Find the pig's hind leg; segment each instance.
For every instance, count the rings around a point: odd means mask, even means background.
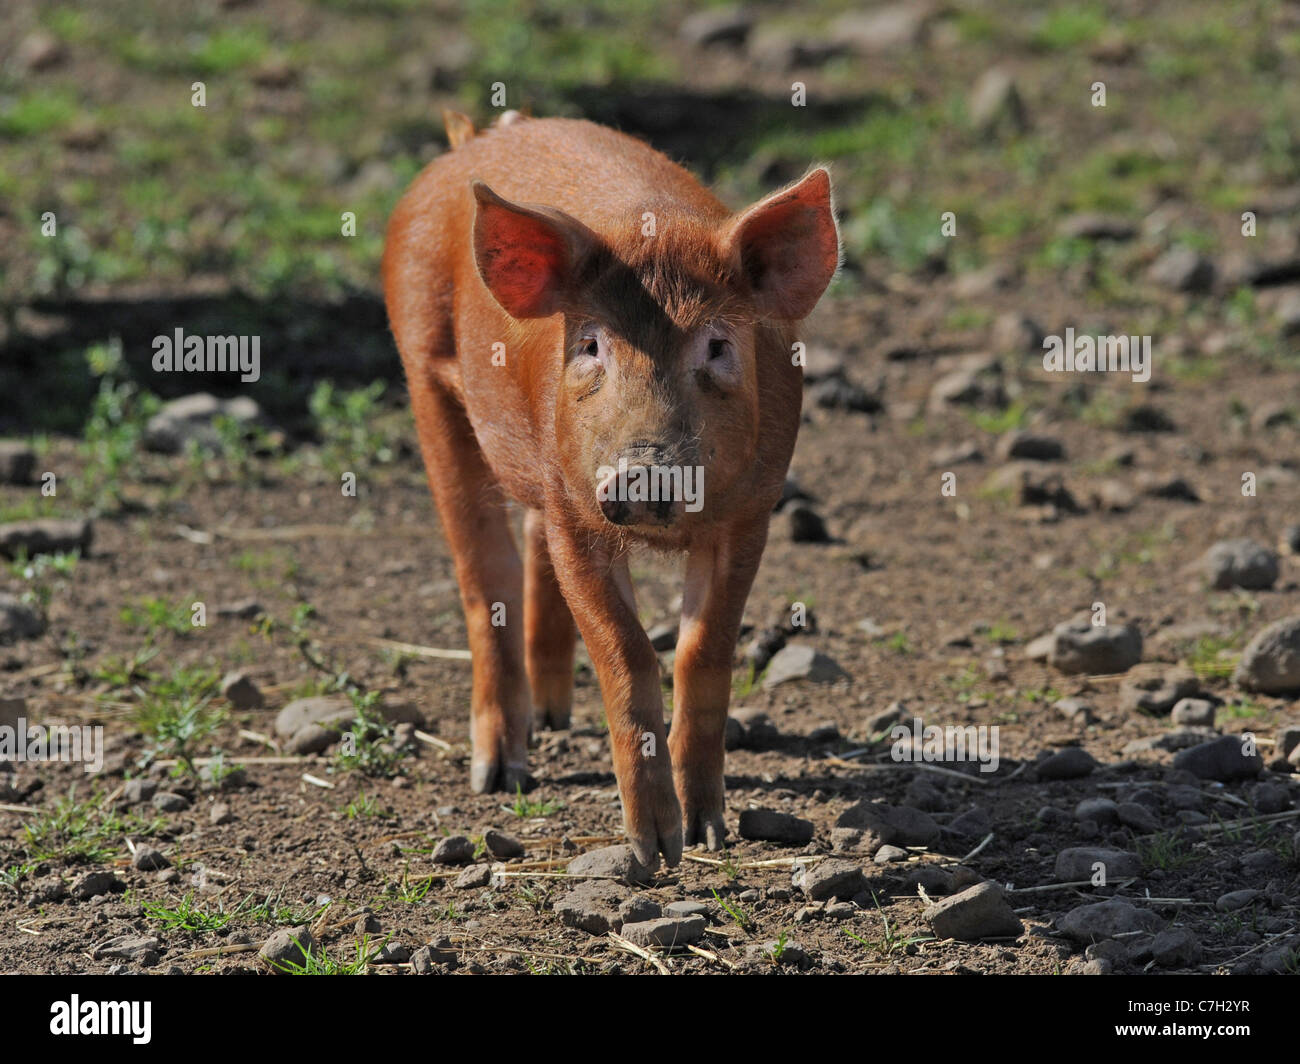
[[[523,569],[510,527],[505,499],[485,459],[462,405],[429,375],[413,374],[409,379],[411,399],[425,465],[439,514],[454,558],[472,657],[473,683],[471,706],[471,787],[477,794],[499,789],[509,792],[528,787],[527,749],[532,709],[524,663]]]
[[[524,611],[526,660],[536,722],[548,728],[563,729],[569,726],[573,694],[576,629],[573,617],[560,589],[547,545],[544,516],[538,511],[528,510],[525,520],[525,539]]]

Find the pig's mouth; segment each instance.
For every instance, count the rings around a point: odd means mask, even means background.
[[[704,466],[677,463],[669,464],[653,460],[661,453],[655,448],[647,462],[644,449],[636,459],[622,453],[614,466],[601,466],[597,473],[596,500],[606,520],[620,527],[667,527],[678,523],[686,514],[697,513],[703,509],[704,483]]]

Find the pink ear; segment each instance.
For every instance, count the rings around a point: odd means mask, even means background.
[[[773,194],[746,210],[733,222],[724,240],[729,254],[734,257],[761,311],[779,319],[800,320],[811,312],[837,269],[839,258],[839,239],[832,208],[829,172],[818,167],[793,186]]]
[[[560,211],[519,206],[499,197],[482,181],[474,181],[471,186],[477,205],[474,227],[474,250],[477,268],[484,283],[502,308],[516,318],[545,317],[557,312],[570,278],[581,226]]]

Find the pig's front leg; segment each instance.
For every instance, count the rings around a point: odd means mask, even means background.
[[[746,600],[763,553],[768,523],[765,518],[730,530],[721,538],[688,553],[682,616],[676,651],[673,689],[674,705],[670,743],[677,792],[683,810],[685,844],[705,843],[710,850],[720,849],[726,834],[724,818],[724,735],[731,690],[732,664]]]
[[[614,766],[621,796],[626,834],[639,861],[649,869],[657,869],[661,852],[669,866],[678,864],[682,850],[682,817],[674,785],[664,721],[659,662],[638,617],[626,559],[587,532],[548,519],[546,533],[555,573],[597,673],[609,726]]]

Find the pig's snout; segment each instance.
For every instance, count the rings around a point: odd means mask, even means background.
[[[597,476],[597,500],[606,519],[619,526],[655,525],[664,526],[673,524],[683,513],[697,511],[702,507],[703,470],[698,467],[669,464],[664,461],[665,449],[653,446],[642,446],[621,454],[615,466],[601,466]]]

